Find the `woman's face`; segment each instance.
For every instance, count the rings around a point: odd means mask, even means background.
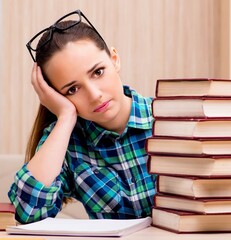
[[[86,40],[82,40],[68,43],[64,49],[54,55],[45,66],[45,72],[51,83],[57,91],[68,98],[76,107],[78,115],[85,119],[93,121],[104,127],[113,130],[112,123],[115,126],[119,124],[121,114],[128,116],[130,112],[130,101],[123,93],[123,87],[119,76],[120,64],[119,57],[115,49],[111,48],[111,57],[106,52],[99,49],[92,41]]]

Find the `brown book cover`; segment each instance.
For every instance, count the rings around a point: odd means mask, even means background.
[[[227,118],[231,118],[231,96],[229,97],[212,97],[214,98],[208,97],[176,97],[154,98],[152,102],[152,112],[154,118],[198,118],[222,118],[220,119]]]
[[[156,188],[158,193],[167,194],[180,196],[197,199],[202,198],[231,198],[231,178],[203,178],[192,176],[179,176],[161,175],[157,175]]]
[[[15,209],[13,205],[9,203],[0,203],[0,229],[1,231],[5,231],[7,226],[11,225],[15,226],[16,225],[15,214]]]
[[[228,79],[219,79],[197,78],[188,78],[182,79],[184,78],[180,79],[159,79],[157,80],[155,96],[160,98],[161,97],[186,97],[184,96],[193,97],[203,96],[216,97],[230,97],[231,95],[231,81]]]
[[[231,136],[231,119],[207,119],[209,118],[193,119],[189,118],[189,119],[176,118],[166,119],[168,118],[160,119],[157,118],[153,123],[152,132],[152,136],[165,136],[180,137],[203,138],[208,138],[212,137],[217,138],[226,138]]]
[[[188,177],[193,176],[203,178],[231,178],[231,170],[230,172],[231,164],[231,155],[219,156],[214,156],[202,154],[201,155],[171,154],[173,155],[164,154],[156,154],[152,153],[148,155],[147,165],[147,169],[150,174],[168,175],[171,176]]]
[[[157,193],[154,197],[154,206],[158,208],[169,209],[177,210],[182,211],[187,211],[194,212],[200,214],[213,214],[230,213],[231,215],[231,198],[222,198],[200,199],[193,199],[185,197],[173,195],[166,194],[162,194],[157,192]]]
[[[155,208],[155,206],[152,210],[152,225],[156,227],[160,228],[177,233],[190,233],[209,232],[213,233],[220,232],[231,232],[231,214],[197,214],[192,212],[180,211],[167,209]]]
[[[221,138],[213,137],[202,138],[192,137],[183,137],[161,136],[153,136],[148,138],[145,142],[145,148],[147,153],[151,155],[153,154],[174,155],[186,155],[191,156],[195,155],[195,157],[199,155],[206,155],[204,156],[211,155],[231,155],[231,137],[225,137]]]

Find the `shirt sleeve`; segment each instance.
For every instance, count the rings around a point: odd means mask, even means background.
[[[28,169],[26,164],[16,173],[14,181],[8,193],[9,200],[14,204],[16,211],[15,216],[16,220],[22,223],[28,223],[38,221],[48,217],[55,217],[62,207],[63,196],[69,197],[71,196],[71,192],[68,180],[71,176],[68,176],[67,166],[65,162],[64,163],[61,172],[50,186],[48,187],[36,180]],[[38,146],[38,150],[47,137],[50,131],[45,131],[43,136]]]
[[[16,220],[22,223],[26,223],[38,221],[47,217],[55,217],[62,207],[62,201],[64,193],[62,187],[63,183],[59,175],[51,185],[52,186],[47,187],[40,182],[35,179],[28,170],[25,164],[17,173],[15,176],[15,180],[11,187],[8,195],[11,201],[14,205],[16,210],[16,215],[15,213]]]

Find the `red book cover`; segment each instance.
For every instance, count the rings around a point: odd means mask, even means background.
[[[16,225],[15,216],[15,209],[13,205],[14,204],[8,203],[0,203],[0,231],[5,231],[7,226],[11,226],[11,225],[15,226]]]
[[[0,203],[0,213],[15,213],[15,209],[13,205],[14,204],[8,203]]]

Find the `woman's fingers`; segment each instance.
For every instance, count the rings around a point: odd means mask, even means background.
[[[39,87],[37,81],[37,64],[35,63],[32,70],[31,78],[31,82],[37,94],[39,94]]]
[[[44,79],[42,73],[41,68],[35,64],[32,70],[32,84],[39,98],[41,104],[58,117],[62,115],[70,114],[74,111],[77,116],[77,113],[74,105],[69,100],[54,89],[48,85],[48,84]]]
[[[47,98],[53,94],[57,94],[55,90],[49,86],[45,80],[44,79],[42,73],[41,68],[35,64],[32,70],[32,84],[39,98],[41,103],[44,105],[46,102]]]

